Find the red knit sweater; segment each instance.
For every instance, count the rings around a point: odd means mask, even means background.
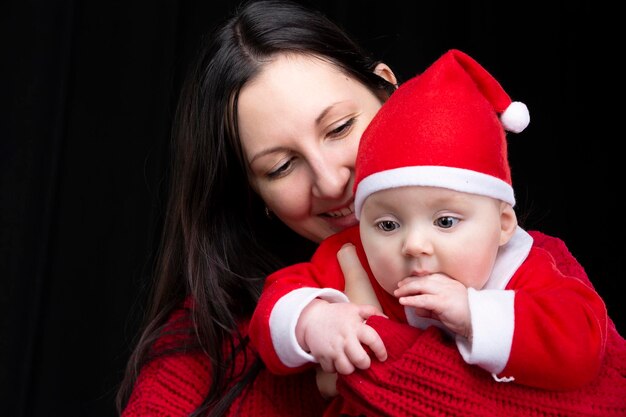
[[[289,376],[276,376],[263,369],[255,380],[229,409],[228,416],[337,416],[341,413],[348,415],[385,416],[465,417],[538,416],[575,416],[626,417],[626,342],[617,332],[612,322],[609,323],[605,360],[596,381],[583,388],[573,391],[556,392],[536,389],[517,384],[503,384],[495,382],[489,374],[478,367],[467,365],[459,354],[454,343],[450,341],[435,327],[424,331],[379,317],[373,317],[367,323],[378,331],[386,345],[389,357],[385,362],[372,361],[371,369],[338,378],[340,396],[329,405],[321,397],[316,389],[314,376],[311,372]],[[210,365],[207,357],[200,352],[167,356],[155,359],[142,369],[128,404],[122,417],[148,416],[163,417],[186,416],[200,405],[210,386]],[[532,231],[536,243],[551,252],[569,253],[561,240]],[[583,269],[571,255],[558,267],[590,284]],[[184,315],[184,309],[173,314],[172,323]],[[166,336],[158,342],[168,344],[172,336]],[[239,357],[239,366],[243,366],[243,358]],[[240,329],[247,331],[247,322]]]
[[[148,363],[141,371],[128,403],[121,417],[162,417],[187,416],[199,406],[209,391],[211,380],[211,365],[207,355],[198,350],[187,353],[178,353],[160,356]],[[288,377],[276,377],[263,368],[252,384],[247,386],[243,394],[236,398],[226,416],[295,416],[312,417],[322,415],[325,403],[315,385],[315,375],[313,371]],[[160,337],[152,348],[153,352],[162,352],[172,347],[178,346],[186,334],[185,330],[191,326],[189,311],[191,304],[188,300],[181,309],[174,312],[168,322],[167,335]],[[243,353],[237,354],[234,374],[239,375],[258,357],[249,346],[246,352],[247,360]],[[239,330],[243,335],[247,334],[249,323],[242,323]]]

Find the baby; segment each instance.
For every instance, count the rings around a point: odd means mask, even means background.
[[[323,241],[310,262],[291,266],[270,275],[251,323],[250,337],[270,370],[279,373],[295,372],[316,362],[327,372],[349,373],[370,366],[368,350],[380,360],[386,360],[386,348],[377,333],[364,322],[378,310],[351,302],[343,292],[345,282],[335,254],[347,243],[354,245],[368,274],[385,316],[423,329],[435,325],[452,336],[465,362],[485,368],[499,383],[512,381],[541,388],[562,389],[580,387],[596,377],[604,354],[607,319],[605,304],[594,289],[555,267],[559,263],[546,251],[533,245],[533,237],[518,225],[504,130],[520,133],[530,121],[525,104],[513,102],[498,82],[476,61],[461,51],[451,49],[420,75],[403,84],[382,107],[365,132],[360,143],[355,170],[355,213],[361,224],[334,235]]]

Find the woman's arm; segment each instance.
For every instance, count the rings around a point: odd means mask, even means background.
[[[153,360],[143,367],[133,389],[130,399],[123,412],[121,417],[172,416],[187,416],[201,404],[204,397],[208,392],[211,377],[208,357],[198,353],[186,353],[159,357]]]
[[[211,385],[211,364],[207,355],[200,349],[186,351],[163,353],[144,365],[134,386],[130,397],[120,417],[185,417],[202,405]],[[292,415],[312,417],[322,415],[327,404],[317,391],[313,371],[286,377],[275,376],[262,366],[255,377],[246,384],[223,415],[228,416],[248,416],[265,415],[269,416]],[[238,351],[236,359],[236,374],[240,376],[246,374],[258,359],[256,353],[249,347]],[[170,329],[179,329],[181,325],[186,323],[184,319],[189,311],[187,307],[182,307],[173,313],[168,323]],[[171,344],[180,334],[174,331],[166,334],[156,341],[155,345],[165,347]],[[243,322],[238,330],[245,336],[248,326]],[[232,380],[230,384],[231,388],[236,381]]]

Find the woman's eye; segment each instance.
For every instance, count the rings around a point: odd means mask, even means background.
[[[377,227],[381,230],[385,232],[390,232],[400,227],[400,226],[397,222],[389,220],[385,220],[377,223]]]
[[[329,132],[329,136],[333,137],[337,137],[341,136],[347,132],[353,125],[355,121],[355,118],[351,118],[344,123]]]
[[[461,220],[457,218],[450,216],[442,216],[444,217],[440,217],[435,220],[435,224],[436,226],[441,228],[448,229],[456,225]]]
[[[276,179],[287,174],[292,167],[294,162],[294,158],[291,158],[284,163],[278,166],[278,167],[267,173],[267,177],[271,179]]]

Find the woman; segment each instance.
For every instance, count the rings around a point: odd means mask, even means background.
[[[338,379],[338,390],[347,401],[327,403],[317,388],[314,373],[282,378],[271,375],[248,345],[247,326],[266,276],[283,265],[308,259],[316,242],[353,224],[352,170],[360,135],[385,99],[394,91],[396,80],[388,66],[374,60],[331,22],[319,14],[291,3],[268,2],[245,5],[213,37],[203,50],[183,90],[176,118],[175,133],[177,144],[169,202],[152,302],[147,318],[147,324],[133,353],[117,401],[124,416],[287,415],[389,414],[382,401],[371,401],[373,391],[394,396],[398,386],[426,400],[426,410],[441,409],[441,395],[454,397],[454,391],[435,393],[418,382],[398,383],[398,361],[422,368],[413,352],[423,349],[444,353],[446,366],[436,370],[449,379],[485,383],[482,376],[456,362],[456,352],[446,350],[446,344],[435,334],[392,324],[379,317],[370,322],[387,343],[391,361],[373,364],[371,370]],[[566,251],[554,238],[544,239],[549,250]]]
[[[274,196],[266,205],[249,186],[247,169],[238,135],[240,128],[236,108],[240,90],[262,70],[268,58],[283,51],[326,57],[336,74],[343,67],[340,79],[349,79],[352,88],[356,85],[359,95],[368,97],[368,115],[358,122],[358,129],[347,125],[349,120],[333,121],[327,135],[339,138],[345,135],[341,129],[350,130],[350,149],[335,152],[353,164],[360,134],[383,100],[395,89],[394,85],[373,72],[378,65],[333,24],[319,14],[290,3],[269,3],[245,6],[211,38],[211,43],[203,49],[182,93],[176,119],[177,152],[172,175],[171,191],[159,260],[156,285],[146,327],[129,363],[127,376],[120,391],[120,402],[125,402],[135,383],[134,393],[125,411],[128,415],[146,413],[149,407],[167,407],[167,404],[143,404],[157,398],[146,399],[143,392],[158,392],[162,385],[177,391],[184,382],[167,380],[164,369],[172,365],[168,358],[188,359],[189,363],[177,365],[173,373],[180,374],[179,368],[202,368],[201,387],[188,383],[190,392],[180,392],[180,398],[190,397],[180,409],[177,402],[173,407],[182,415],[194,411],[196,416],[213,409],[213,415],[221,415],[252,380],[259,381],[266,373],[259,359],[246,350],[248,341],[245,326],[256,304],[265,276],[280,266],[308,258],[312,252],[313,243],[297,236],[277,219],[296,197]],[[292,218],[285,214],[285,223],[314,242],[355,221],[353,216]],[[318,415],[324,405],[312,375],[283,383],[286,388],[302,387],[293,392],[297,403],[294,415]],[[351,197],[345,177],[341,196],[321,196],[334,209]],[[336,180],[324,177],[319,192],[328,194],[326,182]],[[323,79],[309,85],[313,89],[327,81]],[[264,97],[268,105],[276,100],[272,95]]]

